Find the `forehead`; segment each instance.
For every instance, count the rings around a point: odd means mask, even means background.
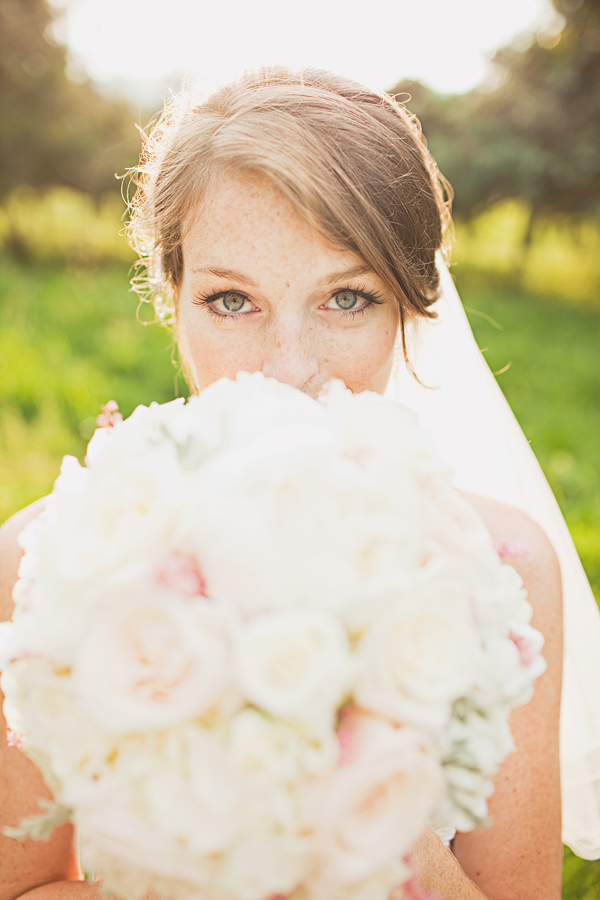
[[[322,264],[356,264],[363,259],[352,251],[338,246],[328,239],[302,216],[280,189],[264,176],[252,172],[223,174],[212,183],[200,206],[188,220],[183,243],[184,267],[196,266],[210,258],[211,264],[226,266],[233,260],[252,260],[253,264],[315,268]]]

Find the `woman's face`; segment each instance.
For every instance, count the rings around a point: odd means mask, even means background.
[[[384,392],[391,372],[393,349],[399,321],[398,301],[358,254],[334,247],[300,218],[284,195],[266,179],[255,174],[229,175],[213,188],[183,243],[184,269],[178,300],[179,339],[185,343],[199,390],[223,376],[232,378],[240,371],[260,371],[315,396],[331,378],[341,378],[353,392],[365,390]]]

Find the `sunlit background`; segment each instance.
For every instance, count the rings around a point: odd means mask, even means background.
[[[207,89],[249,67],[274,63],[325,67],[398,95],[420,119],[432,153],[455,189],[456,240],[453,271],[477,338],[554,489],[596,594],[600,593],[600,0],[303,0],[302,4],[277,0],[213,0],[0,0],[0,521],[50,489],[64,453],[83,456],[100,404],[115,398],[126,415],[139,403],[167,400],[186,391],[170,335],[157,324],[141,325],[154,317],[128,290],[134,256],[123,237],[125,174],[136,162],[141,147],[137,125],[145,127],[188,71]],[[581,862],[567,853],[563,896],[568,900],[600,900],[600,865]]]
[[[389,88],[402,78],[417,79],[441,93],[461,93],[490,79],[489,60],[494,51],[524,33],[557,34],[562,19],[546,0],[504,0],[500,3],[483,0],[422,0],[413,3],[406,0],[349,0],[305,0],[301,3],[283,3],[279,0],[238,1],[221,3],[191,2],[185,0],[155,3],[134,0],[77,0],[68,4],[60,32],[70,47],[73,71],[83,70],[99,81],[118,86],[147,99],[150,88],[166,83],[181,69],[195,73],[200,83],[209,88],[244,69],[277,62],[291,66],[314,65],[342,73],[378,89]]]

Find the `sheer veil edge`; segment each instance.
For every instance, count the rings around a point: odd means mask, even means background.
[[[422,320],[408,338],[409,357],[424,387],[409,374],[397,353],[396,370],[388,391],[395,399],[414,409],[431,433],[440,453],[455,469],[455,486],[518,506],[539,523],[554,546],[561,567],[564,611],[564,653],[560,743],[563,814],[563,840],[579,856],[588,859],[600,858],[600,614],[560,509],[536,458],[475,341],[452,279],[441,257],[438,261],[443,294],[436,304],[437,320]]]

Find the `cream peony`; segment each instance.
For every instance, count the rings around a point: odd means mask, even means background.
[[[360,642],[358,652],[361,663],[361,679],[356,691],[356,699],[365,707],[388,717],[398,724],[411,722],[435,729],[442,727],[449,718],[453,701],[461,697],[473,681],[475,667],[481,654],[467,582],[460,578],[455,561],[442,559],[426,567],[416,578],[411,591],[398,597],[385,613],[379,617]]]
[[[249,819],[240,814],[243,808],[243,784],[232,772],[226,758],[224,728],[189,724],[180,729],[168,732],[157,740],[157,749],[152,757],[156,762],[154,768],[138,780],[138,802],[155,830],[181,847],[186,847],[191,856],[213,855],[227,851],[248,827]]]
[[[304,880],[311,869],[312,842],[310,838],[282,833],[281,831],[264,831],[257,830],[235,845],[224,860],[218,882],[219,886],[241,900],[263,900],[275,896],[287,896]]]
[[[308,770],[311,758],[308,754],[308,748],[297,729],[254,708],[244,708],[231,719],[228,730],[228,759],[233,771],[249,786],[264,790],[268,786],[276,784],[293,784]],[[337,757],[337,745],[333,741],[330,754],[324,753],[324,764],[332,769]]]
[[[84,810],[75,818],[78,827],[81,864],[85,871],[101,873],[103,886],[121,896],[138,898],[162,878],[173,887],[180,881],[187,880],[198,892],[215,886],[217,867],[209,856],[192,854],[176,840],[170,840],[161,830],[157,830],[133,805],[126,794],[121,801],[99,807],[95,810]]]
[[[367,716],[356,716],[346,727],[356,731],[354,758],[340,767],[324,785],[318,797],[318,815],[316,836],[323,877],[333,882],[352,883],[367,877],[375,869],[406,853],[431,816],[442,795],[443,783],[434,748],[424,734],[412,728],[396,728],[378,719]]]
[[[75,460],[64,467],[48,506],[44,542],[43,570],[51,571],[66,582],[94,583],[101,571],[104,577],[117,581],[140,564],[147,566],[158,548],[170,548],[181,500],[183,486],[174,447],[160,445],[140,458],[125,457],[118,466],[99,470],[80,470]]]
[[[165,435],[170,425],[179,421],[186,415],[183,398],[178,398],[165,404],[152,403],[148,406],[138,406],[128,418],[113,427],[101,427],[96,430],[88,445],[85,460],[86,467],[92,469],[109,471],[122,464],[123,459],[128,457],[132,459],[146,456],[157,446],[164,442]]]
[[[225,690],[231,677],[232,656],[227,618],[205,601],[183,601],[173,597],[166,603],[157,598],[148,597],[121,602],[111,606],[81,643],[73,671],[73,679],[81,710],[109,733],[125,733],[171,726],[193,715],[200,716],[208,712]]]

